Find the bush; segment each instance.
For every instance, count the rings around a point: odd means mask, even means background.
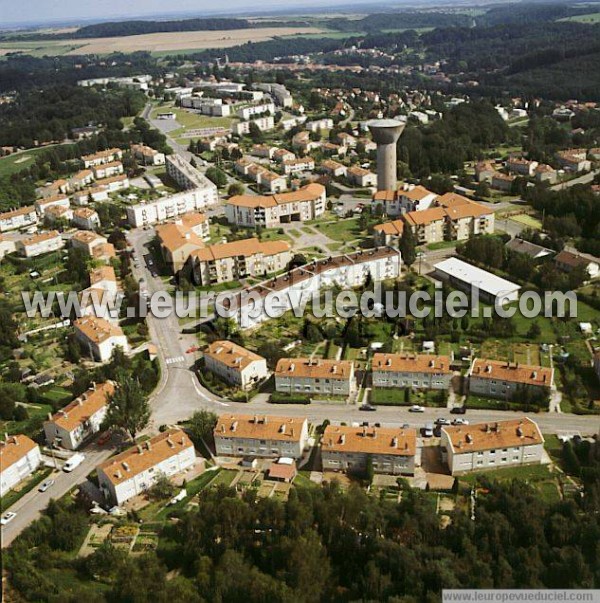
[[[278,404],[310,404],[310,397],[305,395],[299,394],[290,394],[278,392],[273,392],[270,399],[271,403]]]

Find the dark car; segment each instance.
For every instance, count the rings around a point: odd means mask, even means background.
[[[466,408],[465,406],[460,406],[462,407],[455,407],[450,410],[450,413],[453,414],[465,414],[467,409]]]
[[[372,405],[368,404],[364,404],[359,407],[359,410],[364,411],[376,411],[376,407]]]

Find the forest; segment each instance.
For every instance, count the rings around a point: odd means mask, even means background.
[[[41,519],[24,531],[7,553],[5,563],[12,584],[26,600],[134,603],[146,601],[231,602],[394,601],[401,603],[438,603],[442,588],[592,588],[600,583],[600,442],[579,441],[565,445],[562,462],[583,483],[581,495],[554,503],[545,501],[534,487],[520,480],[497,482],[480,475],[474,521],[470,517],[469,488],[459,487],[458,504],[444,530],[428,493],[404,488],[400,503],[369,495],[357,485],[343,491],[335,481],[326,485],[293,488],[287,501],[258,498],[252,488],[241,495],[222,486],[200,492],[195,510],[170,512],[178,522],[163,524],[157,551],[134,557],[105,543],[86,559],[73,557],[89,526],[86,513],[78,502],[52,502]]]

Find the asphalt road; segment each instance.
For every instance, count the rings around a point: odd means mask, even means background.
[[[1,529],[2,548],[9,546],[16,536],[32,522],[39,517],[41,511],[46,508],[51,499],[59,499],[72,489],[73,487],[86,481],[88,474],[111,455],[114,449],[110,446],[102,447],[91,445],[85,449],[84,453],[86,458],[82,463],[70,473],[55,471],[46,479],[54,479],[55,483],[47,491],[42,493],[36,488],[26,494],[9,509],[17,514],[15,518]]]

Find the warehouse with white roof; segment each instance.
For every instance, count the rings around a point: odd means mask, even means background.
[[[447,281],[458,289],[469,292],[473,286],[479,288],[481,300],[490,303],[518,301],[520,286],[457,258],[452,257],[434,265],[435,273],[443,280]]]

